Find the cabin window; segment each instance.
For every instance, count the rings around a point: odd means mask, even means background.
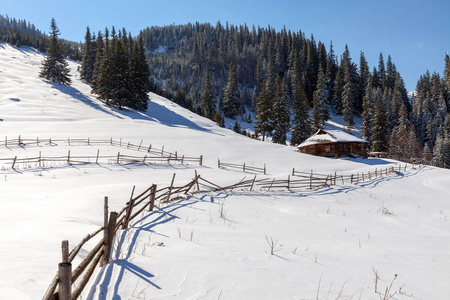
[[[361,144],[361,151],[362,151],[366,150],[364,148],[364,144]]]
[[[326,147],[325,147],[327,152],[330,152],[331,151],[330,147],[331,149],[330,145],[326,145]]]
[[[342,151],[343,149],[343,145],[341,144],[339,144],[339,151]]]

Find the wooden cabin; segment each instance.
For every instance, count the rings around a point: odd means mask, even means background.
[[[355,156],[360,156],[367,157],[369,142],[353,135],[340,130],[326,130],[320,129],[312,136],[298,146],[299,151],[302,153],[328,157]]]

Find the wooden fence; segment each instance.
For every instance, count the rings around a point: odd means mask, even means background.
[[[169,202],[171,198],[181,194],[187,194],[196,187],[199,191],[199,178],[201,177],[196,175],[194,179],[186,185],[179,187],[174,186],[175,173],[170,186],[164,188],[158,189],[156,184],[154,184],[138,195],[134,196],[135,190],[134,186],[132,192],[130,199],[122,209],[118,212],[112,212],[108,213],[108,196],[104,200],[104,225],[93,233],[88,235],[77,245],[69,252],[69,248],[68,241],[62,241],[62,261],[58,266],[58,271],[51,282],[43,298],[44,300],[49,299],[60,299],[65,300],[78,298],[90,279],[96,267],[100,263],[100,267],[109,263],[112,244],[116,232],[120,229],[127,229],[131,221],[145,211],[153,211],[157,199],[161,203]],[[72,271],[72,262],[84,244],[91,239],[103,232],[103,236],[93,249],[89,252],[80,264]],[[72,291],[72,285],[76,282],[76,288]]]
[[[219,158],[218,160],[218,168],[233,168],[241,170],[245,172],[256,172],[263,173],[265,176],[266,172],[266,166],[265,163],[263,168],[246,165],[245,163],[242,165],[221,162]]]
[[[129,143],[122,143],[122,140],[116,141],[111,138],[102,140],[98,139],[50,139],[22,139],[19,135],[18,139],[8,139],[6,136],[5,140],[0,142],[0,146],[10,147],[14,146],[25,147],[23,146],[37,145],[35,146],[46,145],[54,146],[64,142],[68,145],[75,145],[79,144],[90,145],[110,145],[148,153],[144,156],[121,155],[119,151],[117,155],[100,155],[100,150],[99,148],[96,155],[88,156],[76,156],[72,155],[69,149],[67,156],[42,156],[40,151],[37,157],[18,158],[17,156],[9,158],[1,158],[0,160],[10,164],[12,169],[21,164],[28,166],[34,164],[40,168],[44,167],[50,163],[63,163],[68,165],[73,164],[88,164],[93,163],[97,164],[101,162],[108,163],[126,164],[131,163],[165,163],[170,164],[175,162],[183,164],[189,162],[193,162],[203,165],[203,156],[195,157],[180,156],[176,152],[172,153],[164,150],[164,146],[160,149],[155,148],[151,145],[147,147],[142,146],[142,139],[140,145],[136,145]]]
[[[19,146],[17,147],[34,146],[56,146],[60,144],[63,144],[71,146],[78,145],[107,145],[124,148],[136,151],[143,152],[156,155],[163,157],[179,157],[176,151],[172,152],[166,151],[163,145],[160,149],[151,145],[144,147],[142,139],[139,145],[128,142],[123,142],[121,138],[118,140],[114,140],[113,138],[105,139],[77,138],[58,139],[46,138],[45,139],[37,137],[38,138],[23,138],[19,135],[17,139],[9,139],[6,136],[4,140],[0,140],[0,147],[12,147]]]
[[[134,186],[130,199],[120,211],[108,213],[108,196],[104,200],[104,226],[89,234],[69,252],[68,241],[62,241],[62,261],[58,266],[58,271],[47,290],[43,298],[44,300],[51,299],[77,299],[87,284],[97,265],[103,266],[109,262],[112,244],[115,235],[118,230],[128,228],[130,222],[146,210],[150,212],[154,209],[157,200],[161,203],[165,203],[181,194],[187,194],[191,191],[201,191],[200,187],[215,191],[232,191],[236,189],[246,189],[251,191],[258,186],[261,190],[282,189],[313,189],[325,186],[348,182],[353,183],[377,178],[406,170],[407,165],[402,168],[399,164],[398,168],[390,167],[365,173],[346,175],[325,175],[312,172],[300,172],[293,170],[286,180],[279,180],[267,178],[257,179],[256,175],[250,179],[243,178],[238,183],[226,186],[221,186],[203,178],[195,172],[195,178],[184,186],[174,187],[175,175],[174,173],[170,186],[159,189],[155,183],[138,195],[134,196],[135,190]],[[103,236],[97,244],[86,256],[76,269],[72,271],[72,261],[85,243],[103,231]],[[72,292],[72,286],[76,282],[76,287]]]

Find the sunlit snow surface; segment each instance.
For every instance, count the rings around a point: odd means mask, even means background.
[[[390,294],[397,293],[392,299],[447,299],[450,292],[450,171],[426,167],[422,169],[409,168],[404,172],[364,183],[339,185],[311,191],[244,191],[198,194],[162,206],[133,224],[128,230],[118,233],[111,264],[97,270],[83,293],[83,299],[270,299],[348,299],[381,299],[374,291],[375,270],[379,275],[378,290],[382,294],[395,278]],[[61,258],[61,241],[67,239],[73,248],[85,235],[103,226],[103,196],[109,196],[111,210],[119,210],[128,202],[133,185],[138,193],[154,183],[161,187],[168,185],[176,172],[175,185],[182,185],[193,179],[195,170],[204,178],[221,185],[236,183],[243,178],[253,178],[254,174],[217,168],[217,160],[260,167],[266,163],[268,174],[257,177],[285,179],[293,170],[331,174],[347,174],[395,166],[396,161],[377,159],[333,159],[316,157],[298,153],[295,148],[252,140],[216,126],[213,122],[198,116],[159,96],[152,94],[148,112],[140,113],[108,107],[91,95],[89,86],[79,80],[76,63],[70,62],[73,85],[69,87],[54,85],[37,78],[43,56],[32,49],[0,45],[0,138],[89,138],[113,139],[156,147],[188,156],[204,155],[204,166],[157,164],[118,165],[111,163],[67,166],[55,164],[42,168],[31,165],[14,170],[0,162],[1,215],[0,222],[0,299],[41,299],[54,275]],[[131,155],[133,151],[105,145],[61,145],[12,145],[0,148],[0,158],[33,157],[39,152],[46,155],[94,155],[99,151],[113,155],[120,151]],[[84,247],[74,262],[75,267],[98,241],[93,239]],[[277,242],[273,256],[266,238]],[[225,216],[219,217],[221,205]]]

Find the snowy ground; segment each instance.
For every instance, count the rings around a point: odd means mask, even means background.
[[[383,293],[393,280],[391,293],[398,292],[392,299],[446,299],[450,293],[450,226],[449,219],[450,171],[426,167],[359,184],[329,187],[313,191],[246,192],[197,194],[161,207],[119,234],[113,254],[113,262],[97,270],[81,299],[317,299],[381,299],[375,291],[375,271],[379,274],[377,290]],[[79,81],[75,63],[71,63],[73,84],[69,88],[44,82],[37,77],[42,55],[29,48],[16,48],[0,43],[0,133],[9,138],[91,138],[114,139],[161,148],[189,156],[204,155],[204,165],[119,165],[106,163],[98,165],[70,166],[55,165],[50,168],[24,166],[15,171],[0,162],[1,211],[0,228],[0,299],[40,299],[54,275],[60,258],[60,242],[66,238],[73,247],[87,234],[96,230],[103,222],[103,196],[109,196],[111,210],[120,210],[128,200],[133,186],[140,192],[153,183],[166,187],[176,172],[176,184],[185,184],[193,178],[195,169],[205,178],[219,184],[235,183],[252,173],[217,169],[217,160],[261,167],[266,163],[269,177],[286,178],[292,169],[322,173],[354,173],[395,165],[395,161],[376,159],[351,160],[320,158],[298,153],[295,148],[252,140],[220,127],[152,93],[148,113],[115,110],[96,100],[87,85]],[[39,151],[44,155],[66,155],[70,149],[72,155],[95,155],[99,149],[104,153],[134,154],[111,146],[60,146],[31,146],[0,148],[0,158],[35,156]],[[78,263],[97,241],[91,241],[73,263]],[[267,239],[277,243],[272,256]]]

